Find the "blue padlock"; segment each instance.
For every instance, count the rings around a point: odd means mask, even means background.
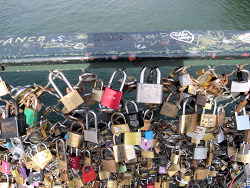
[[[66,133],[64,137],[65,141],[67,138],[68,133]]]
[[[145,134],[145,139],[153,139],[154,135],[153,137],[153,131],[146,131]]]

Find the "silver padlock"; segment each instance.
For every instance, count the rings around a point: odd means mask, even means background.
[[[182,71],[183,75],[179,75],[178,78],[179,82],[181,86],[181,87],[185,87],[193,84],[192,81],[191,77],[190,76],[187,72],[185,68],[183,68]]]
[[[11,138],[11,140],[12,148],[10,149],[12,154],[13,159],[16,160],[23,160],[25,158],[26,154],[23,148],[23,145],[21,140],[19,139],[21,138]]]
[[[149,68],[143,68],[141,72],[140,78],[140,82],[138,84],[137,82],[136,102],[141,103],[162,104],[163,90],[163,86],[164,85],[160,84],[161,78],[161,73],[159,69],[157,68],[156,67],[157,75],[157,84],[148,83],[144,83],[144,75],[145,71]]]
[[[245,92],[249,91],[250,87],[250,75],[248,71],[246,70],[240,70],[235,73],[234,79],[231,84],[231,92]],[[244,75],[246,76],[242,76],[242,80],[238,79],[236,75],[238,73],[240,72]]]
[[[50,73],[49,76],[49,80],[53,87],[56,91],[60,97],[61,98],[60,100],[64,105],[67,110],[67,112],[69,112],[76,108],[84,102],[82,98],[79,93],[75,90],[73,88],[67,79],[62,72],[56,70],[56,71]],[[70,93],[64,96],[62,94],[56,85],[53,80],[54,79],[53,77],[54,73],[58,73],[56,75],[55,77],[59,77],[57,75],[60,75],[63,80],[67,85],[71,91]]]
[[[208,152],[208,148],[206,147],[200,146],[196,146],[194,150],[194,155],[193,159],[198,160],[206,159],[207,157]]]
[[[249,130],[250,128],[249,116],[246,114],[246,111],[244,107],[243,110],[243,115],[240,115],[240,117],[236,111],[235,113],[235,117],[237,126],[237,130]]]
[[[91,110],[89,110],[86,114],[86,129],[84,131],[84,140],[90,142],[97,143],[97,145],[99,141],[98,140],[98,132],[97,117],[95,112]],[[91,114],[94,116],[94,120],[95,128],[89,128],[88,115]]]

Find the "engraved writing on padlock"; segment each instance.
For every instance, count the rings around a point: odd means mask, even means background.
[[[154,69],[157,71],[157,82],[156,84],[148,83],[144,83],[144,74],[147,69],[148,68],[143,68],[141,72],[140,78],[140,82],[138,84],[137,82],[136,97],[136,102],[143,103],[161,104],[162,103],[163,91],[163,86],[164,85],[160,84],[161,78],[161,73],[159,69],[158,68]]]

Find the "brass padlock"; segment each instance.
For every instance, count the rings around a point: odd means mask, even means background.
[[[62,139],[58,139],[57,141],[56,139],[56,144],[57,160],[58,167],[60,170],[64,170],[64,171],[68,170],[68,161],[66,153],[66,149],[64,140]],[[59,148],[62,148],[63,151],[61,152],[59,152]]]
[[[49,75],[49,80],[51,84],[54,88],[61,99],[60,100],[64,105],[68,112],[69,112],[76,108],[84,102],[82,98],[79,93],[78,93],[76,89],[75,91],[67,79],[62,72],[61,72],[57,70],[52,72]],[[59,77],[57,76],[60,75],[64,82],[67,84],[71,91],[70,93],[64,96],[63,95],[60,91],[56,85],[53,80],[54,80],[53,75],[54,77],[54,73],[56,73],[55,77]]]
[[[94,84],[94,86],[92,90],[91,99],[95,101],[101,102],[104,91],[103,88],[104,85],[102,80],[101,79],[97,79]],[[97,85],[98,81],[100,83],[100,87],[101,88],[97,89]]]
[[[69,132],[68,130],[66,141],[66,145],[76,148],[80,148],[84,142],[84,127],[83,123],[79,122],[77,123],[82,127],[82,131],[81,134],[76,132],[71,131],[73,130],[73,126],[76,125],[76,122],[73,122],[70,127]]]
[[[173,103],[169,102],[170,99],[173,94],[174,93],[170,93],[167,98],[166,101],[165,100],[160,111],[160,114],[164,115],[169,117],[176,118],[176,117],[178,113],[180,108],[181,108],[180,105],[182,96],[183,95],[179,94],[179,99],[177,103]]]

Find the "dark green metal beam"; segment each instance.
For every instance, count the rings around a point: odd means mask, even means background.
[[[121,67],[148,66],[177,66],[190,65],[195,66],[204,65],[249,64],[250,44],[250,31],[185,31],[168,31],[146,32],[129,32],[107,33],[69,34],[39,35],[41,36],[0,36],[0,64],[5,66],[6,71],[65,69]]]

